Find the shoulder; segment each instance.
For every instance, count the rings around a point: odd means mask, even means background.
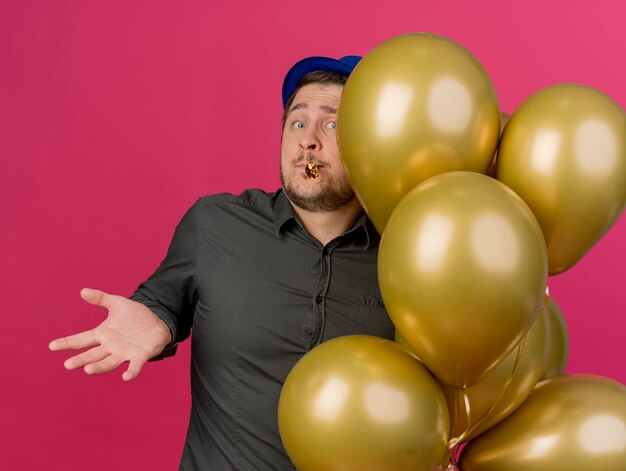
[[[206,216],[212,218],[236,214],[250,214],[255,213],[270,217],[273,217],[275,203],[278,192],[268,192],[258,189],[248,189],[239,194],[223,193],[207,195],[199,198],[190,210],[203,220]]]
[[[259,189],[248,189],[237,195],[229,193],[223,193],[207,195],[200,198],[196,203],[197,206],[208,208],[215,206],[222,206],[235,205],[253,207],[262,207],[273,206],[277,191],[269,193]]]

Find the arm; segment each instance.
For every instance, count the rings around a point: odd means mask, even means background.
[[[159,354],[170,341],[171,337],[169,329],[165,323],[151,312],[146,306],[123,297],[112,295],[94,289],[83,289],[80,296],[88,303],[106,308],[109,312],[107,317],[97,328],[52,341],[48,347],[54,351],[58,350],[92,348],[65,361],[64,365],[66,369],[71,370],[83,367],[86,374],[98,374],[110,371],[118,367],[122,362],[130,362],[122,377],[126,381],[136,378],[144,364],[151,358]]]
[[[83,367],[86,374],[97,374],[111,371],[124,362],[129,362],[128,368],[122,375],[126,381],[136,378],[145,363],[161,353],[167,353],[175,348],[176,343],[189,335],[197,298],[196,279],[196,266],[199,228],[198,217],[199,204],[195,204],[185,215],[177,227],[166,257],[154,274],[137,289],[130,299],[105,293],[101,291],[87,289],[81,290],[81,297],[90,304],[104,307],[109,311],[106,320],[96,328],[52,341],[48,347],[54,351],[59,350],[91,348],[65,361],[65,368],[71,370]]]

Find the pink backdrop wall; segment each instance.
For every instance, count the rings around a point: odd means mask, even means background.
[[[175,359],[149,365],[135,383],[122,383],[120,371],[96,378],[62,369],[65,354],[47,351],[49,339],[94,326],[104,315],[78,298],[79,289],[87,285],[127,296],[160,262],[180,215],[202,194],[254,187],[277,188],[282,76],[292,63],[307,55],[364,54],[381,42],[402,33],[424,30],[457,40],[477,56],[495,82],[503,111],[512,112],[528,95],[551,83],[578,82],[598,88],[626,107],[626,36],[623,31],[626,8],[620,0],[587,2],[555,1],[453,1],[343,2],[322,0],[314,3],[135,0],[91,1],[1,0],[0,7],[0,179],[2,323],[0,409],[0,469],[108,470],[113,469],[176,469],[184,439],[190,402],[188,380],[189,345],[183,345]],[[571,341],[569,372],[591,372],[626,382],[624,333],[626,329],[626,218],[622,218],[609,233],[574,269],[550,280],[550,290],[568,319]]]

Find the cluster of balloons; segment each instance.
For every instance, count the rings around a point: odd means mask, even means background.
[[[614,381],[593,375],[563,375],[569,350],[565,319],[547,290],[547,278],[571,268],[609,230],[624,209],[626,198],[626,115],[612,99],[590,87],[568,84],[550,86],[531,96],[510,116],[501,114],[492,82],[478,61],[460,45],[442,36],[417,33],[396,37],[378,46],[359,63],[345,85],[338,114],[338,138],[342,159],[354,191],[382,237],[378,262],[379,282],[384,302],[397,331],[396,342],[365,336],[349,336],[326,342],[305,355],[286,379],[279,403],[279,428],[287,452],[299,470],[455,470],[458,444],[468,442],[457,465],[464,471],[569,469],[574,470],[626,470],[626,387]]]

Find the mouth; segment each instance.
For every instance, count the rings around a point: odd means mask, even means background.
[[[314,179],[318,177],[319,175],[318,170],[318,166],[315,162],[309,161],[311,162],[308,162],[305,168],[305,174],[310,178]]]
[[[304,171],[304,173],[308,178],[313,179],[318,178],[320,175],[319,170],[325,167],[325,165],[317,162],[311,161],[303,161],[296,164],[295,167]]]

